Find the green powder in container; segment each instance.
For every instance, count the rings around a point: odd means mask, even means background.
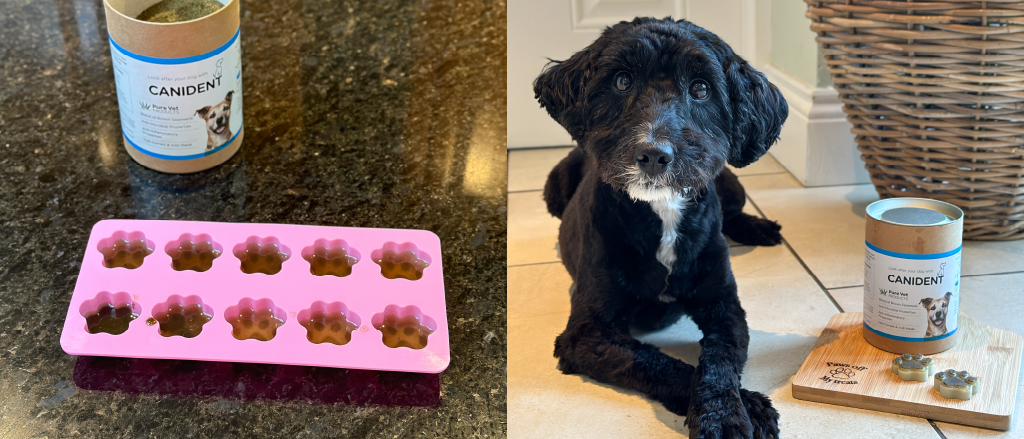
[[[211,14],[221,9],[225,5],[215,0],[163,0],[146,9],[136,19],[149,22],[166,23],[182,22],[194,20]]]

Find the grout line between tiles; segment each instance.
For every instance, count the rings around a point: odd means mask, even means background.
[[[990,273],[984,274],[971,274],[969,275],[961,274],[961,278],[968,277],[994,276],[1002,275],[1006,275],[1019,274],[1024,273],[1024,271],[1013,271],[1009,272]]]
[[[520,190],[511,190],[506,192],[509,194],[521,193],[536,192],[540,192],[544,190],[542,189],[522,189]]]
[[[939,427],[937,425],[934,420],[930,419],[927,419],[927,421],[932,427],[937,434],[941,439],[948,439],[941,431]]]
[[[783,243],[804,269],[838,310],[842,313],[844,311],[835,298],[830,294],[828,290],[820,280],[809,268],[806,264],[783,236]],[[747,199],[763,218],[770,220],[753,200],[749,195]]]
[[[561,261],[549,261],[547,262],[541,262],[531,263],[521,264],[511,265],[507,265],[507,268],[512,268],[523,267],[540,265],[553,264],[561,263]]]
[[[849,288],[862,287],[865,285],[861,284],[859,285],[852,285],[844,286],[830,287],[829,290],[844,289]]]

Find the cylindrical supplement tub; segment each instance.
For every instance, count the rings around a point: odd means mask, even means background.
[[[146,167],[167,173],[185,173],[201,171],[218,165],[230,159],[241,146],[243,135],[241,57],[239,34],[239,0],[219,0],[226,5],[212,14],[194,20],[172,23],[154,23],[135,19],[145,10],[161,0],[104,0],[125,149],[133,159]]]
[[[871,344],[887,352],[932,354],[947,350],[958,342],[963,212],[958,207],[941,201],[917,198],[888,198],[871,203],[866,210],[866,233],[863,336]]]

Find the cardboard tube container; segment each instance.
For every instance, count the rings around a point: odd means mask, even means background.
[[[175,23],[155,23],[136,20],[137,16],[160,0],[104,0],[125,148],[134,160],[146,167],[168,173],[191,173],[214,167],[230,159],[239,149],[243,140],[241,57],[239,26],[239,0],[230,0],[217,12],[195,20]]]
[[[951,204],[935,200],[916,198],[890,198],[874,202],[866,208],[866,234],[863,336],[871,345],[892,353],[931,354],[944,351],[955,345],[959,338],[960,275],[963,222],[964,215],[961,209]]]

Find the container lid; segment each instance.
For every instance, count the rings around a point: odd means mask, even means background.
[[[937,200],[918,198],[888,198],[871,203],[866,209],[866,214],[877,220],[893,224],[907,226],[930,226],[941,225],[963,220],[963,211],[955,205]]]

